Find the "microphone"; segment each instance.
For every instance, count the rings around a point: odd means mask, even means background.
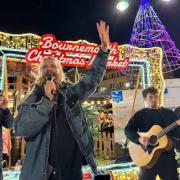
[[[53,80],[53,76],[52,73],[49,72],[46,77],[46,80],[51,81]]]
[[[52,81],[54,78],[52,74],[52,73],[49,72],[46,77],[47,82],[48,81]],[[55,96],[56,94],[53,89],[51,92],[51,94]]]

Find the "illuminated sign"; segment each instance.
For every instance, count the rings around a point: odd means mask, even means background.
[[[117,103],[121,101],[123,101],[123,95],[122,90],[117,90],[119,91],[112,91],[111,94],[113,102],[117,102]]]
[[[66,41],[58,41],[54,35],[50,34],[46,34],[41,37],[40,47],[34,47],[29,50],[26,55],[26,61],[30,63],[38,63],[42,61],[44,57],[45,57],[49,56],[54,58],[60,62],[63,66],[67,66],[86,67],[90,67],[93,61],[97,55],[100,48],[100,46],[92,43],[86,43]],[[110,46],[110,52],[107,67],[107,69],[124,69],[128,67],[129,63],[129,58],[127,57],[123,59],[119,59],[120,52],[117,43],[111,43]]]

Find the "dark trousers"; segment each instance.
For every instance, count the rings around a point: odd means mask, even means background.
[[[170,156],[168,155],[170,154],[166,154],[162,156],[153,168],[148,169],[144,168],[140,168],[140,173],[139,180],[155,180],[157,175],[159,175],[160,179],[163,180],[178,180],[177,165],[177,163],[175,159]]]
[[[93,180],[111,180],[110,174],[105,174],[103,175],[99,175],[95,176],[95,179]]]

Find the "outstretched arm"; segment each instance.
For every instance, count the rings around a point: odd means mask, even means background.
[[[96,89],[97,87],[100,83],[105,73],[106,69],[107,62],[108,60],[108,56],[109,52],[108,52],[110,40],[109,39],[109,26],[103,21],[101,21],[95,25],[97,25],[97,28],[101,42],[100,50],[97,56],[94,61],[91,69],[87,75],[78,83],[74,86],[72,87],[73,93],[74,94],[76,95],[78,100],[82,102],[83,101],[87,99]]]
[[[98,22],[100,23],[96,23],[97,28],[101,42],[101,50],[106,53],[108,51],[110,42],[109,33],[109,25],[105,25],[107,24],[103,21]]]

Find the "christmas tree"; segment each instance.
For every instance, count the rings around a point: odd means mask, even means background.
[[[163,51],[163,63],[162,68],[163,66],[163,72],[166,73],[173,71],[180,68],[180,52],[178,48],[177,50],[175,43],[171,38],[166,29],[158,17],[156,13],[150,3],[150,0],[141,0],[140,6],[137,14],[135,20],[133,29],[130,40],[130,44],[137,47],[147,48],[154,47],[161,47]]]

